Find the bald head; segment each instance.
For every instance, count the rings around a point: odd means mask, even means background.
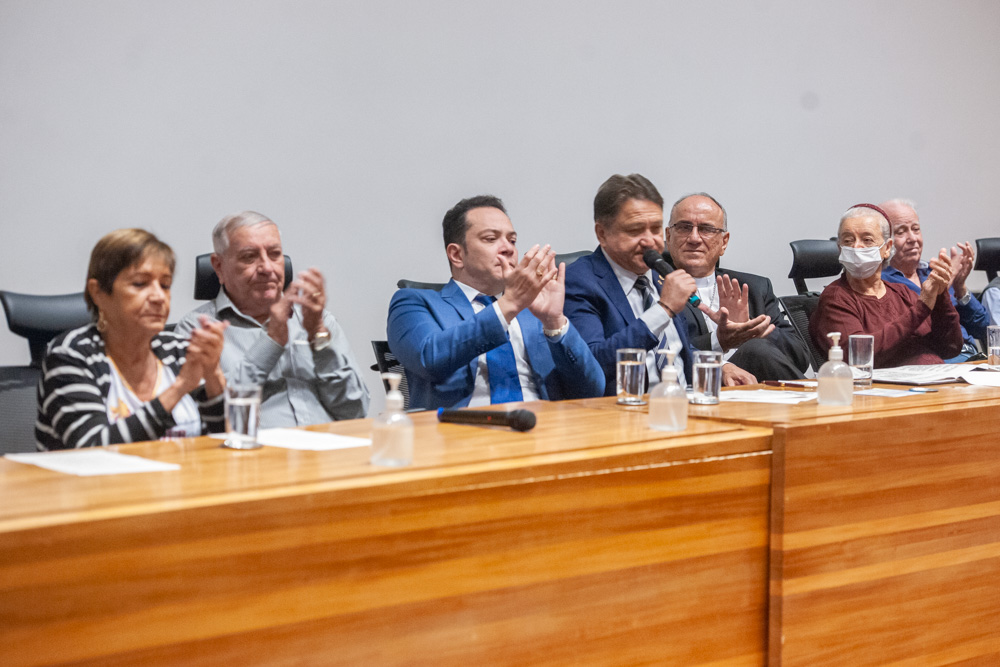
[[[724,253],[728,245],[727,217],[724,209],[718,201],[706,193],[696,193],[682,198],[675,203],[671,210],[668,228],[665,233],[665,244],[677,268],[683,269],[696,278],[709,276],[714,272],[719,259]]]
[[[922,254],[923,241],[920,221],[913,202],[905,199],[892,199],[883,203],[881,207],[886,213],[889,219],[895,251],[890,263],[908,277],[914,274]]]

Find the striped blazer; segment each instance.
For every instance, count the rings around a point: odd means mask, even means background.
[[[103,339],[94,324],[63,333],[53,340],[42,363],[42,373],[38,389],[38,416],[35,429],[37,447],[40,451],[105,445],[159,439],[175,424],[172,414],[165,409],[157,397],[145,403],[136,413],[124,419],[109,422],[106,405],[112,374]],[[155,336],[151,344],[152,352],[177,375],[184,362],[188,340],[165,330]],[[198,405],[202,420],[202,433],[224,431],[224,395],[208,399],[202,386],[190,394]]]

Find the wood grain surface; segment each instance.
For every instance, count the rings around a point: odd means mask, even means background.
[[[850,420],[831,418],[775,426],[771,537],[770,663],[783,665],[1000,664],[1000,399],[958,404],[945,402],[901,411],[857,414]]]
[[[366,463],[367,450],[304,453],[267,447],[250,453],[224,450],[208,438],[121,446],[120,451],[182,464],[179,472],[82,479],[0,460],[0,496],[10,501],[0,511],[0,639],[4,664],[469,664],[760,664],[765,659],[770,430],[693,419],[686,434],[666,434],[646,429],[644,415],[588,409],[568,404],[534,404],[539,426],[525,435],[497,429],[438,424],[432,415],[418,415],[415,466],[404,470],[376,470]],[[348,435],[366,435],[371,422],[357,421],[320,427]]]

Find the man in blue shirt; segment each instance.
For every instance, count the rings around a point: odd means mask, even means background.
[[[920,220],[912,202],[907,200],[893,199],[882,204],[881,208],[887,213],[891,226],[895,252],[890,261],[890,266],[882,270],[883,281],[901,283],[918,294],[930,271],[929,265],[921,260],[923,243]],[[951,249],[952,265],[954,273],[950,290],[952,301],[959,313],[963,339],[963,349],[959,355],[951,359],[947,359],[945,363],[956,363],[969,360],[979,354],[974,340],[984,338],[989,321],[988,313],[967,288],[965,282],[973,267],[974,259],[971,245],[967,242]]]

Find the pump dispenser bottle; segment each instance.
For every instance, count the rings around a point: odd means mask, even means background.
[[[413,457],[414,441],[413,422],[404,410],[403,394],[397,389],[402,377],[399,373],[384,373],[380,376],[389,383],[390,389],[386,397],[385,409],[373,421],[372,448],[371,464],[375,465],[399,467],[411,465]]]
[[[667,362],[662,372],[661,381],[650,391],[648,405],[649,409],[648,418],[648,424],[650,428],[664,431],[683,431],[687,428],[688,402],[685,390],[679,385],[676,367],[674,365],[675,350],[658,349],[656,354],[667,355]]]
[[[829,351],[828,361],[822,365],[818,373],[818,401],[819,405],[840,406],[852,405],[853,400],[853,377],[850,367],[843,362],[843,351],[839,344],[841,332],[832,332],[826,335],[832,340],[832,345]]]

